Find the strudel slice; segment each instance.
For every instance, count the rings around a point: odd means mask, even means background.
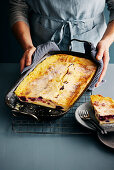
[[[109,124],[114,123],[114,100],[109,97],[104,97],[100,95],[91,95],[91,102],[93,107],[95,111],[95,115],[100,124]]]
[[[60,109],[63,110],[67,110],[76,100],[80,95],[91,80],[93,77],[96,71],[97,67],[93,61],[83,58],[76,57],[71,55],[63,54],[57,54],[49,57],[48,57],[35,67],[35,69],[27,76],[24,79],[19,85],[15,91],[15,93],[20,100],[24,102],[27,102],[52,108]]]

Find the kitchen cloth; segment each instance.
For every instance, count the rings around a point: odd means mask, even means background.
[[[97,47],[96,49],[92,43],[84,42],[84,47],[86,56],[91,59],[92,58],[94,60],[97,65],[97,70],[95,75],[91,83],[88,88],[90,90],[94,90],[96,88],[95,85],[97,83],[100,76],[102,72],[103,68],[103,60],[101,59],[102,60],[98,60],[96,59],[97,51]],[[106,80],[102,80],[99,84],[98,86],[101,86],[104,82],[105,84]]]
[[[36,50],[33,55],[33,60],[31,65],[24,68],[21,74],[27,71],[31,68],[46,54],[51,51],[60,51],[59,47],[57,46],[55,42],[51,41],[48,42],[43,44],[42,44],[38,46],[37,46]],[[88,88],[88,90],[94,90],[95,86],[95,85],[97,82],[99,78],[103,68],[103,61],[101,60],[98,61],[96,58],[97,51],[95,47],[94,48],[93,44],[85,42],[84,43],[85,53],[87,57],[91,59],[92,57],[93,59],[96,63],[98,67],[98,69],[94,78]],[[104,80],[101,80],[103,81],[99,84],[101,85],[103,82],[104,84]]]

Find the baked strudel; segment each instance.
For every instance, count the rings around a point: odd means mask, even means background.
[[[73,104],[87,86],[93,77],[95,73],[97,68],[96,64],[92,61],[87,59],[74,56],[65,54],[57,54],[48,57],[39,64],[37,65],[33,71],[29,73],[29,75],[24,78],[15,91],[15,93],[17,96],[21,101],[35,104],[57,109],[66,110]]]
[[[100,95],[91,95],[91,102],[93,107],[95,111],[95,116],[101,125],[102,124],[109,124],[114,123],[114,100],[112,98],[108,97],[104,97]]]

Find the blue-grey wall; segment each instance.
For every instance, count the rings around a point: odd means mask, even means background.
[[[23,53],[23,52],[20,46],[15,39],[13,35],[9,26],[8,15],[8,0],[4,0],[6,1],[2,1],[0,7],[0,22],[1,20],[0,29],[0,62],[11,62],[16,63],[14,62],[19,62],[20,59]],[[114,43],[110,48],[110,63],[114,63]],[[109,14],[106,7],[105,9],[105,14],[107,22],[108,22],[108,16]]]

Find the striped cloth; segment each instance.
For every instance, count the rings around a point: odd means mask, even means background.
[[[96,58],[97,50],[92,43],[90,43],[84,42],[85,53],[87,57],[88,56],[91,60],[91,57],[95,62],[96,63],[98,68],[96,74],[91,83],[89,87],[87,88],[90,90],[94,90],[95,88],[95,84],[97,83],[103,69],[103,60],[97,60]],[[102,80],[99,84],[100,87],[103,83],[105,83],[106,80]]]
[[[46,54],[51,51],[60,51],[59,47],[53,42],[51,41],[48,42],[44,44],[40,44],[42,45],[37,46],[35,53],[33,55],[33,61],[31,65],[24,68],[24,69],[21,74],[27,71],[35,65],[33,64],[35,64]],[[88,90],[94,90],[95,86],[95,85],[97,82],[99,78],[103,68],[103,62],[102,60],[98,61],[96,58],[97,49],[96,51],[96,49],[92,44],[84,42],[85,53],[90,59],[93,58],[93,59],[96,63],[98,67],[98,69],[95,76],[90,85],[88,88]],[[101,85],[106,81],[102,80],[103,81],[99,84]]]

